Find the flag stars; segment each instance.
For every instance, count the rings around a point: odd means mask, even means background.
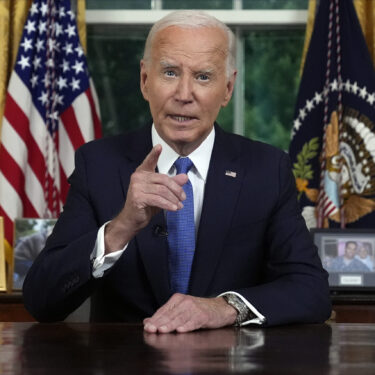
[[[47,87],[49,86],[51,82],[50,77],[48,71],[45,75],[44,79],[43,80],[44,86]]]
[[[47,117],[53,120],[56,120],[57,122],[58,118],[58,111],[55,111],[47,115]]]
[[[71,53],[73,53],[73,44],[71,43],[65,43],[65,47],[64,45],[63,50],[65,50],[65,52],[68,56]]]
[[[42,91],[42,93],[40,97],[39,96],[38,100],[41,101],[42,105],[45,105],[48,101],[48,96],[47,92]]]
[[[27,67],[30,67],[29,58],[29,57],[21,55],[21,59],[19,60],[17,64],[21,65],[22,70],[23,70]]]
[[[345,86],[345,90],[346,92],[350,92],[351,90],[351,84],[349,79],[347,79],[344,85]]]
[[[63,62],[60,66],[63,70],[64,74],[65,72],[70,70],[69,66],[69,62],[64,59],[63,58]]]
[[[55,65],[53,58],[49,58],[48,60],[47,58],[46,65],[48,67],[49,67],[53,68]]]
[[[57,23],[55,23],[54,27],[55,31],[55,35],[58,37],[59,35],[63,34],[63,29],[61,24]]]
[[[330,83],[331,89],[331,91],[337,91],[338,89],[338,83],[336,79],[334,81]]]
[[[59,17],[62,18],[66,16],[65,9],[65,7],[60,7],[59,12]]]
[[[77,80],[73,77],[71,82],[70,84],[72,87],[72,91],[79,90],[80,88],[79,83],[80,85],[80,80],[77,79]]]
[[[67,79],[64,78],[60,76],[57,82],[57,84],[59,88],[59,90],[63,90],[61,89],[68,87],[67,84]]]
[[[39,24],[38,28],[39,30],[39,34],[43,34],[41,33],[46,32],[47,28],[46,27],[46,22],[42,22],[42,20]]]
[[[68,11],[67,12],[67,13],[70,17],[71,20],[74,20],[75,16],[74,13],[70,10]]]
[[[57,104],[62,106],[64,103],[63,101],[64,97],[65,96],[59,95],[56,93],[53,96],[53,104],[55,105]]]
[[[38,38],[36,44],[36,48],[38,53],[42,50],[44,49],[44,41]]]
[[[357,94],[357,92],[359,89],[357,82],[353,82],[355,83],[351,85],[351,89],[354,94]]]
[[[30,80],[32,87],[33,89],[38,83],[38,75],[34,74],[33,74],[31,79]]]
[[[369,94],[368,92],[367,102],[371,105],[373,105],[375,101],[375,93]]]
[[[310,112],[314,107],[314,105],[313,100],[309,101],[308,99],[306,102],[306,109]]]
[[[76,60],[74,65],[71,67],[75,70],[75,74],[78,75],[79,73],[84,71],[83,66],[83,62],[79,62]]]
[[[41,65],[41,58],[37,56],[35,56],[33,62],[34,70],[37,70]]]
[[[42,3],[40,9],[40,10],[42,14],[42,16],[45,16],[47,13],[48,7],[47,3]]]
[[[300,116],[303,121],[306,116],[306,114],[305,109],[300,109],[299,112],[299,118]]]
[[[39,12],[37,6],[37,4],[35,3],[33,3],[30,8],[30,12],[32,16],[33,16]]]
[[[76,34],[74,25],[68,25],[68,26],[65,30],[65,31],[68,35],[69,39],[71,37],[74,37]]]
[[[298,131],[299,129],[302,124],[298,118],[295,120],[294,121],[294,129]]]
[[[78,45],[75,49],[75,50],[77,53],[80,58],[84,53],[82,48],[81,45]]]
[[[59,43],[57,43],[57,41],[51,38],[49,39],[48,39],[47,43],[49,51],[52,52],[53,50],[57,50],[58,52],[59,48]]]
[[[35,21],[28,20],[27,24],[25,25],[25,29],[26,29],[28,34],[32,33],[32,32],[36,31],[35,25]]]
[[[367,90],[365,86],[360,90],[359,95],[362,99],[365,99],[368,93],[367,94]]]
[[[320,93],[316,92],[315,93],[314,99],[316,104],[320,104],[318,103],[322,102],[323,98],[322,100],[322,95]]]
[[[32,49],[32,39],[27,39],[25,36],[25,38],[21,44],[21,45],[24,49],[26,53],[29,49]]]

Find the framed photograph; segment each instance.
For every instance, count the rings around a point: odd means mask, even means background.
[[[53,228],[56,222],[56,219],[45,219],[24,218],[20,219],[16,219],[15,222],[14,249],[14,259],[13,282],[13,290],[21,290],[25,277],[33,262],[44,247],[45,243]]]
[[[5,259],[4,238],[4,224],[3,217],[0,217],[0,291],[6,291],[6,274]]]
[[[344,290],[348,291],[361,290],[375,290],[375,230],[333,229],[311,229],[314,241],[318,249],[324,269],[329,273],[329,284],[332,290]]]

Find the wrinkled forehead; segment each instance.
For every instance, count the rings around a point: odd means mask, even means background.
[[[155,36],[152,47],[152,56],[162,56],[180,54],[197,58],[201,55],[209,55],[225,59],[228,54],[228,39],[226,33],[221,29],[217,27],[195,27],[197,28],[174,26],[169,26],[157,32]]]

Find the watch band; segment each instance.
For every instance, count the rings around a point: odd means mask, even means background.
[[[237,310],[238,314],[235,323],[236,326],[238,326],[243,322],[245,321],[256,317],[244,302],[238,297],[234,294],[229,293],[222,296],[226,302]]]

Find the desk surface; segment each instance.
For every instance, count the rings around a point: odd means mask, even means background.
[[[199,374],[230,374],[234,373],[259,374],[317,374],[321,375],[354,374],[366,375],[375,373],[375,325],[361,324],[301,325],[262,329],[258,328],[230,328],[208,331],[201,331],[185,334],[144,334],[141,326],[118,324],[48,324],[26,323],[0,323],[0,374],[46,374],[50,375],[67,374]]]

